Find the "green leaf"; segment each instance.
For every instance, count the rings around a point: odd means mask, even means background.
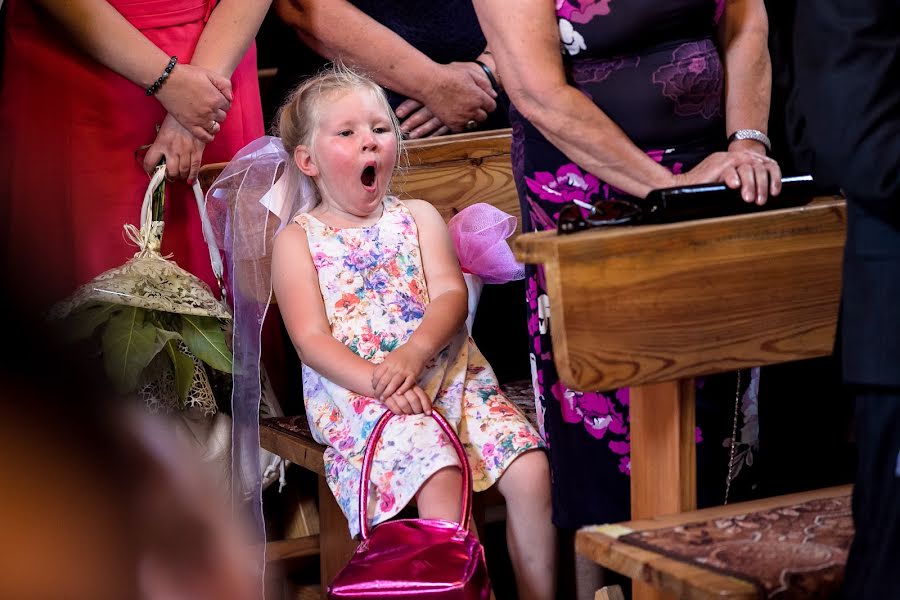
[[[152,324],[144,322],[144,310],[133,307],[126,307],[110,318],[101,338],[104,363],[108,374],[120,393],[132,392],[136,387],[141,373],[160,349],[157,339],[157,330]]]
[[[61,337],[64,342],[71,343],[83,340],[91,336],[98,327],[123,308],[122,305],[107,303],[96,303],[88,306],[71,314],[61,322]]]
[[[182,315],[182,326],[181,331],[182,337],[189,350],[201,360],[216,370],[231,373],[233,360],[232,354],[227,345],[222,327],[218,319],[211,317],[204,317],[188,315]]]
[[[171,360],[174,370],[177,390],[180,401],[185,402],[192,385],[196,366],[193,360],[186,354],[180,350],[176,340],[172,339],[165,344],[165,349]]]

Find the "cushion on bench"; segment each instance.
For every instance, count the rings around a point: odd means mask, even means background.
[[[672,558],[694,564],[748,581],[758,589],[761,598],[787,600],[831,597],[840,587],[853,532],[849,488],[846,495],[823,498],[751,512],[686,523],[671,527],[639,531],[620,536],[617,540]]]

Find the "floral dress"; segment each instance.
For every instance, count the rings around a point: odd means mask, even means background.
[[[717,25],[724,11],[724,0],[555,0],[561,48],[568,82],[594,101],[647,155],[676,173],[690,169],[711,152],[726,148],[723,97],[723,68],[716,43]],[[582,393],[567,389],[560,381],[553,363],[549,302],[542,268],[528,265],[526,288],[531,367],[539,422],[547,442],[553,477],[554,522],[560,527],[575,528],[587,524],[623,520],[629,518],[630,437],[628,389]],[[512,163],[526,231],[555,230],[560,210],[575,199],[591,202],[625,195],[568,159],[512,106],[509,114],[513,130]],[[731,475],[752,462],[757,443],[756,408],[758,377],[745,373],[737,390],[734,374],[705,379],[698,390],[698,474],[700,503],[722,502],[727,473],[736,393],[742,418]]]
[[[401,201],[387,196],[380,221],[369,227],[334,229],[306,213],[294,219],[305,230],[333,336],[359,356],[376,364],[409,339],[423,318],[429,299],[423,271],[415,219]],[[518,454],[544,446],[539,434],[517,408],[501,394],[495,375],[463,326],[449,344],[428,364],[418,384],[433,400],[434,406],[458,432],[472,469],[475,492],[492,486]],[[380,401],[349,391],[303,365],[304,400],[311,431],[318,442],[329,446],[324,453],[326,480],[349,522],[352,536],[358,534],[358,488],[363,454],[370,431],[386,409]],[[423,415],[398,416],[389,421],[374,457],[368,513],[374,524],[398,514],[431,475],[443,467],[460,465],[452,445],[431,417]]]

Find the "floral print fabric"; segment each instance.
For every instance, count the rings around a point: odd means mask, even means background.
[[[566,80],[590,99],[653,159],[675,173],[685,172],[713,151],[724,149],[723,67],[716,42],[717,26],[724,12],[724,0],[555,0]],[[541,267],[528,266],[526,288],[532,376],[541,431],[547,441],[553,478],[554,522],[565,529],[629,518],[630,433],[628,389],[599,392],[575,392],[561,384],[553,363],[549,301]],[[555,230],[560,211],[575,200],[593,204],[626,195],[567,158],[512,107],[510,117],[513,129],[512,162],[526,231]],[[709,377],[705,388],[698,390],[698,477],[702,488],[707,472],[714,486],[712,499],[721,502],[731,438],[735,377],[727,374],[725,383]],[[738,439],[736,463],[743,476],[752,462],[756,439],[748,434]],[[743,417],[755,412],[755,404],[743,409]]]
[[[387,197],[381,219],[370,227],[334,229],[306,213],[295,220],[306,232],[332,335],[356,354],[376,364],[410,337],[422,320],[429,300],[423,271],[415,219],[397,198]],[[463,327],[448,346],[428,364],[419,384],[434,401],[434,406],[456,430],[466,450],[473,474],[475,492],[489,488],[520,453],[544,446],[539,435],[520,411],[501,394],[495,375]],[[327,482],[349,522],[351,535],[358,535],[358,489],[363,452],[371,430],[386,408],[380,401],[344,389],[303,364],[303,381],[306,411],[314,439],[329,446],[324,455]],[[439,469],[460,464],[453,448],[432,418],[422,415],[398,416],[389,421],[373,460],[368,514],[374,525],[395,515],[412,499],[424,482]]]

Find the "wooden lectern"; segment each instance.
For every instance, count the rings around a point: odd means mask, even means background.
[[[844,201],[838,197],[818,198],[808,206],[671,224],[597,229],[569,235],[546,232],[521,235],[514,245],[519,261],[543,265],[550,299],[550,324],[556,365],[563,383],[576,390],[606,390],[630,385],[632,520],[696,509],[696,480],[694,388],[692,377],[831,354],[838,311],[846,215]],[[662,597],[635,581],[635,598]]]

